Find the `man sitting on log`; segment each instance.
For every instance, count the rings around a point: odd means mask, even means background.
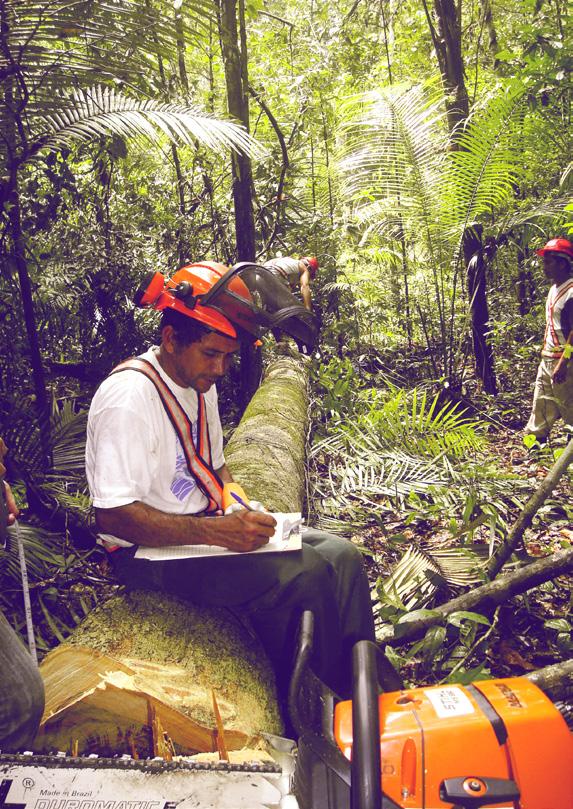
[[[89,412],[86,467],[101,542],[109,553],[115,571],[130,588],[156,589],[180,596],[196,604],[235,608],[248,616],[275,669],[280,699],[284,702],[291,670],[299,620],[303,610],[312,610],[315,617],[315,671],[333,688],[344,694],[349,684],[352,646],[360,639],[375,639],[368,582],[359,552],[349,541],[314,529],[304,531],[302,550],[267,554],[248,554],[268,542],[276,523],[270,513],[241,509],[225,515],[221,512],[222,485],[233,480],[225,464],[215,382],[225,374],[242,340],[252,341],[278,320],[295,338],[304,340],[312,315],[292,298],[287,307],[275,312],[269,304],[275,282],[283,289],[279,296],[284,307],[284,287],[270,275],[268,287],[264,273],[245,271],[207,262],[184,267],[167,282],[159,272],[139,291],[136,303],[162,311],[160,345],[118,366],[96,392]],[[150,561],[136,557],[137,546],[163,547],[194,544],[219,546],[239,553],[234,555]]]

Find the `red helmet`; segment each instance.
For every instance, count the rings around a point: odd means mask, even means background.
[[[571,262],[573,262],[573,244],[565,238],[554,238],[547,242],[544,247],[535,251],[536,254],[542,257],[548,253],[552,253],[566,258]]]
[[[309,270],[312,279],[314,279],[319,268],[319,263],[316,257],[308,257],[308,256],[301,259],[305,263]]]
[[[135,295],[134,302],[141,307],[150,307],[159,311],[170,308],[199,321],[209,328],[234,339],[239,337],[234,316],[240,305],[226,305],[224,314],[218,307],[201,305],[201,300],[228,271],[228,267],[219,263],[206,261],[190,264],[178,270],[171,279],[167,279],[158,271],[147,277]],[[251,302],[249,290],[240,278],[234,276],[227,285],[237,298]],[[256,324],[241,312],[240,327],[256,334]]]

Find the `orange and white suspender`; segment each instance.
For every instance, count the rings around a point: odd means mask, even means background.
[[[207,513],[221,508],[223,488],[223,483],[211,464],[211,449],[205,401],[201,393],[197,392],[198,402],[197,448],[193,439],[192,424],[176,397],[150,362],[139,357],[126,360],[113,369],[112,374],[129,370],[141,372],[154,384],[166,413],[174,428],[183,449],[190,474],[194,477],[199,487],[208,499]]]
[[[564,287],[551,299],[551,291],[549,294],[546,309],[546,327],[542,352],[542,356],[555,359],[561,358],[563,351],[563,345],[556,330],[554,320],[554,310],[559,301],[573,289],[573,279],[562,286]],[[547,344],[549,336],[551,336],[552,345]]]

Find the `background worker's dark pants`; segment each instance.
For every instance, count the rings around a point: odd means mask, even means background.
[[[135,549],[117,551],[110,555],[118,575],[131,589],[142,588],[155,589],[181,596],[196,604],[236,609],[248,616],[270,659],[276,674],[279,695],[284,701],[292,668],[298,627],[303,610],[311,609],[315,617],[315,635],[313,669],[332,688],[340,693],[348,692],[351,675],[351,649],[356,641],[375,638],[369,587],[360,552],[349,541],[324,532],[309,530],[303,534],[302,551],[264,554],[244,554],[226,557],[213,557],[154,562],[134,558]]]
[[[42,679],[32,658],[6,620],[0,612],[0,750],[12,752],[28,749],[36,733],[44,708],[44,691]]]

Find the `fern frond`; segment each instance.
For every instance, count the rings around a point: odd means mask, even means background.
[[[241,126],[206,115],[191,106],[150,100],[142,101],[129,97],[113,88],[97,86],[89,89],[76,91],[66,107],[46,116],[44,123],[47,134],[37,142],[35,152],[45,149],[55,150],[71,146],[74,142],[91,140],[95,137],[113,134],[126,139],[141,137],[156,143],[160,141],[162,135],[172,140],[195,146],[197,142],[217,151],[229,148],[249,154],[262,153],[262,149]]]

